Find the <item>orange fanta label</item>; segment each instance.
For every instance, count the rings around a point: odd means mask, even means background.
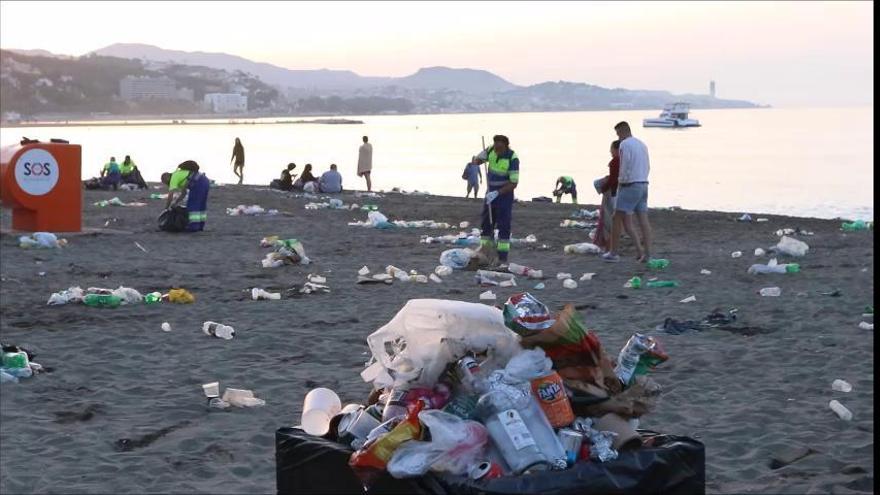
[[[532,390],[540,406],[547,417],[551,425],[555,428],[567,426],[571,424],[575,418],[569,399],[565,391],[562,379],[554,370],[552,373],[543,377],[532,380],[531,383]]]

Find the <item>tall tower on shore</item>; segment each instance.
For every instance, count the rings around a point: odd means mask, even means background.
[[[710,80],[709,87],[709,93],[712,98],[715,98],[716,94],[716,87],[715,82],[714,80]]]

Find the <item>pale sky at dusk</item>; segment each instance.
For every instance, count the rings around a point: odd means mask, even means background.
[[[0,5],[0,48],[45,49],[60,54],[81,55],[117,42],[154,44],[163,48],[190,51],[224,52],[293,69],[349,69],[366,76],[405,76],[421,67],[438,65],[486,69],[522,86],[550,80],[584,82],[601,86],[706,93],[709,79],[716,79],[719,97],[749,100],[776,106],[850,105],[873,104],[873,5],[869,2],[312,2],[48,2],[2,1]]]

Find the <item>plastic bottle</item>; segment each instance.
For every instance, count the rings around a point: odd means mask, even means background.
[[[624,385],[629,384],[633,376],[641,355],[648,351],[655,345],[653,339],[644,335],[636,332],[626,343],[619,353],[614,371],[617,376]]]
[[[583,243],[573,244],[564,246],[564,253],[569,254],[599,254],[603,251],[599,247],[594,244],[585,242]]]
[[[842,392],[849,393],[852,389],[852,385],[844,380],[840,379],[835,379],[832,385],[832,390]]]
[[[508,271],[513,274],[518,275],[525,276],[529,278],[536,279],[543,278],[543,274],[541,270],[536,270],[526,266],[513,263],[508,264]]]
[[[641,281],[641,277],[635,276],[628,280],[628,282],[623,286],[626,288],[640,289],[642,285]]]
[[[229,340],[234,337],[235,331],[231,326],[224,325],[217,322],[205,321],[202,328],[205,334],[219,338]]]
[[[836,400],[831,400],[829,403],[829,407],[842,419],[845,421],[849,421],[852,420],[853,416],[852,412],[847,409],[846,407]]]
[[[252,288],[251,294],[253,300],[277,300],[281,299],[281,293],[270,293],[260,288]]]
[[[549,470],[551,466],[549,461],[539,448],[518,407],[505,393],[497,390],[492,390],[481,397],[477,404],[477,413],[486,427],[493,442],[498,448],[507,464],[516,475],[521,474],[527,470]]]
[[[781,289],[778,287],[769,287],[760,289],[759,294],[763,296],[777,297],[781,295]]]
[[[2,366],[5,368],[27,368],[29,364],[27,353],[22,351],[17,352],[4,352],[2,355]]]
[[[666,259],[650,259],[647,263],[648,268],[653,269],[665,269],[671,263]]]
[[[482,285],[499,285],[503,282],[507,281],[514,280],[514,273],[507,273],[484,270],[478,270],[475,276],[477,282]]]
[[[841,227],[845,231],[853,231],[868,230],[868,225],[862,220],[856,220],[856,221],[849,223],[844,222]]]
[[[83,299],[84,304],[91,307],[105,307],[114,308],[120,306],[121,300],[118,296],[97,294],[88,294]]]
[[[435,269],[434,271],[438,276],[442,277],[446,277],[452,274],[453,270],[451,267],[446,266],[442,265],[438,265]]]
[[[673,287],[678,287],[680,282],[674,281],[668,281],[658,280],[656,281],[650,281],[645,284],[648,287],[652,288]]]
[[[401,385],[393,388],[386,398],[385,404],[383,409],[382,418],[383,423],[394,418],[407,416],[407,407],[406,398],[410,390],[407,386]]]
[[[162,296],[160,292],[152,292],[144,295],[144,302],[147,304],[153,304],[161,302]]]

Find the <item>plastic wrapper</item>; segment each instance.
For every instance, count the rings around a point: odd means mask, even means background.
[[[66,290],[54,293],[50,297],[46,305],[61,305],[69,303],[81,303],[85,294],[83,290],[79,287],[71,287]]]
[[[429,431],[431,439],[429,442],[417,441],[406,442],[395,451],[387,467],[390,474],[397,478],[421,476],[430,470],[458,475],[465,475],[471,466],[481,458],[488,440],[488,434],[486,428],[478,422],[465,420],[445,412],[434,410],[424,410],[419,415],[419,419]]]
[[[372,468],[381,470],[386,468],[395,451],[404,442],[420,438],[422,434],[422,427],[418,416],[424,406],[424,402],[419,402],[407,415],[405,419],[398,424],[388,433],[379,437],[365,445],[364,448],[352,454],[349,463],[353,468],[364,469]]]
[[[443,266],[449,267],[453,269],[463,269],[467,267],[474,254],[472,250],[465,248],[456,248],[454,249],[450,249],[442,252],[440,256],[440,264]]]
[[[454,362],[470,352],[487,353],[487,360],[480,364],[488,369],[498,369],[508,362],[511,357],[520,351],[516,334],[505,327],[501,311],[495,308],[481,304],[457,301],[430,299],[415,299],[410,301],[385,325],[366,338],[374,361],[361,375],[364,380],[373,383],[375,388],[386,388],[398,383],[408,383],[412,386],[432,387],[450,362]]]
[[[805,255],[810,247],[805,242],[783,235],[778,244],[773,247],[777,252],[791,256],[799,257]]]
[[[522,337],[526,337],[538,334],[552,327],[556,321],[547,306],[529,293],[520,293],[511,296],[505,304],[503,312],[505,325]]]
[[[516,477],[509,476],[488,480],[473,480],[468,477],[428,471],[424,476],[396,480],[387,473],[381,473],[366,490],[347,463],[352,449],[327,439],[311,436],[296,428],[282,428],[276,431],[276,485],[278,494],[368,494],[393,493],[425,495],[503,495],[526,494],[583,495],[613,494],[618,495],[653,494],[680,495],[699,495],[705,493],[705,455],[703,443],[688,437],[658,434],[641,430],[646,445],[640,449],[618,453],[618,458],[604,462],[578,462],[571,469],[530,474]]]

